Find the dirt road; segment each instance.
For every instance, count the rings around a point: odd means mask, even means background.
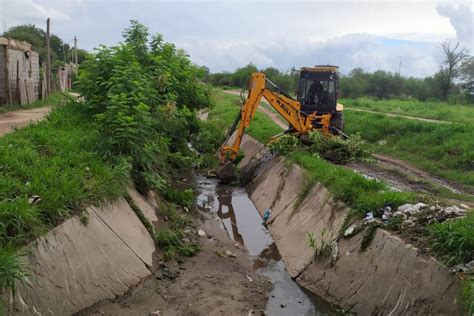
[[[35,122],[40,120],[46,116],[53,107],[48,106],[48,107],[37,108],[28,110],[23,110],[8,112],[0,114],[0,137],[9,132],[10,132],[16,128],[20,128],[26,126],[31,122]]]

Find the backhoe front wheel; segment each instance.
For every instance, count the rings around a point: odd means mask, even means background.
[[[330,125],[338,130],[342,132],[344,131],[344,119],[343,112],[335,112],[331,117],[330,121]],[[333,134],[339,134],[337,131],[333,130],[332,129]]]

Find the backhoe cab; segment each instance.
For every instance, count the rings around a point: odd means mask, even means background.
[[[344,127],[343,112],[343,106],[337,103],[339,91],[339,83],[337,71],[339,67],[328,65],[318,65],[314,67],[305,67],[301,68],[297,89],[297,99],[301,105],[301,111],[307,113],[315,112],[319,114],[331,114],[330,124],[332,132],[337,134],[339,130],[341,133]]]

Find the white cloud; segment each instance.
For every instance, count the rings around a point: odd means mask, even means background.
[[[16,25],[22,23],[32,23],[34,24],[39,23],[49,17],[52,19],[60,21],[70,21],[71,17],[66,13],[50,5],[45,5],[33,0],[0,0],[0,8],[1,18],[6,20],[7,24],[10,26]]]
[[[380,69],[397,72],[400,58],[402,58],[402,74],[420,76],[432,74],[437,70],[439,43],[443,39],[457,37],[464,41],[472,40],[472,6],[471,0],[441,0],[441,5],[437,6],[439,0],[377,0],[357,1],[353,0],[321,1],[256,1],[244,0],[236,1],[224,0],[211,2],[198,0],[176,1],[138,0],[0,0],[0,17],[5,15],[9,26],[22,23],[33,23],[44,27],[44,18],[52,17],[53,31],[68,41],[77,35],[80,47],[90,50],[100,44],[113,45],[122,40],[121,33],[131,19],[137,19],[149,27],[151,32],[162,33],[166,39],[187,50],[196,63],[206,65],[215,71],[232,70],[253,61],[260,67],[274,66],[281,69],[318,63],[331,63],[340,65],[343,71],[347,72],[356,67],[362,67],[368,70]],[[471,25],[465,13],[471,12]]]
[[[459,41],[469,49],[474,49],[473,41],[474,35],[474,12],[472,9],[472,4],[471,7],[464,4],[461,4],[457,6],[450,4],[444,3],[446,4],[438,4],[436,8],[438,13],[442,16],[447,17],[454,28],[456,32],[456,36]]]
[[[271,66],[284,70],[288,69],[294,66],[298,67],[319,64],[331,64],[338,65],[343,73],[347,73],[354,68],[361,67],[369,71],[374,71],[380,69],[397,73],[401,57],[402,61],[401,74],[412,76],[424,76],[432,74],[438,66],[433,53],[437,48],[435,44],[395,40],[368,34],[348,34],[343,36],[330,39],[323,41],[307,42],[295,48],[292,43],[282,39],[263,43],[256,41],[226,41],[208,40],[201,38],[190,38],[179,40],[177,44],[187,50],[195,61],[199,64],[209,65],[212,71],[232,70],[242,66],[252,61],[261,69]]]

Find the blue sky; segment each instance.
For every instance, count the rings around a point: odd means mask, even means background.
[[[442,57],[439,44],[442,40],[460,41],[465,48],[473,49],[473,12],[472,1],[389,0],[351,1],[252,1],[248,0],[232,1],[210,1],[190,0],[186,1],[120,0],[0,0],[0,16],[3,28],[22,23],[32,23],[43,27],[45,18],[52,17],[52,30],[68,42],[77,34],[80,47],[90,50],[101,44],[114,45],[121,41],[121,33],[131,19],[136,19],[148,26],[152,33],[158,32],[164,35],[165,39],[186,50],[195,63],[208,66],[212,71],[231,71],[252,61],[260,68],[271,66],[284,70],[290,67],[329,63],[339,65],[345,74],[355,67],[361,67],[369,71],[380,69],[396,72],[402,59],[401,74],[419,77],[429,75],[435,72]]]

